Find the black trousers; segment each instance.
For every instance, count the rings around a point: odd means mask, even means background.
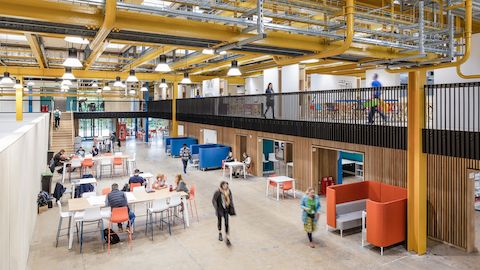
[[[223,217],[225,225],[225,230],[226,234],[229,234],[229,214],[226,212],[224,212]],[[219,232],[222,230],[222,216],[217,216],[218,220],[217,223],[217,225]]]
[[[274,104],[268,103],[267,102],[266,107],[267,107],[264,113],[264,117],[266,118],[266,115],[270,108],[272,109],[272,118],[275,118],[275,113],[274,115],[275,111],[274,108]]]
[[[186,160],[182,158],[183,168],[184,173],[186,174],[186,171],[188,163],[188,159]]]
[[[55,127],[59,127],[60,123],[60,118],[59,117],[55,117]]]

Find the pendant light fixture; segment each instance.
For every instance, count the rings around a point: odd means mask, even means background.
[[[72,86],[72,82],[69,80],[64,80],[61,82],[61,86],[62,85]]]
[[[183,84],[191,84],[192,82],[189,77],[189,73],[185,72],[187,73],[184,73],[184,77],[180,83]]]
[[[146,84],[145,84],[141,87],[140,91],[144,92],[148,91],[148,87],[147,89]]]
[[[65,73],[63,74],[62,79],[67,80],[75,80],[75,77],[72,72],[72,68],[70,67],[66,67],[65,69]]]
[[[161,81],[161,83],[159,85],[160,88],[167,88],[168,86],[166,82],[166,79],[162,78]]]
[[[70,89],[69,86],[65,85],[61,85],[61,90],[64,91],[68,91]]]
[[[106,82],[103,88],[103,91],[110,91],[111,89],[111,88],[108,84],[108,82]]]
[[[159,58],[159,62],[155,69],[156,72],[170,72],[171,70],[171,69],[167,63],[167,60],[166,55],[162,54]]]
[[[117,76],[115,81],[113,85],[114,87],[118,87],[119,88],[123,87],[123,83],[121,81],[119,76]]]
[[[92,88],[98,88],[98,85],[96,81],[94,81],[92,85]]]
[[[231,66],[227,74],[227,76],[238,76],[242,75],[241,71],[239,70],[238,63],[236,60],[234,60],[231,62]]]
[[[27,86],[33,86],[36,84],[32,81],[28,81]]]
[[[20,84],[20,80],[16,80],[16,82],[14,86],[15,89],[22,88],[22,85]]]
[[[83,66],[79,59],[78,60],[77,49],[73,48],[70,48],[68,51],[68,56],[63,63],[63,66],[69,67],[73,67],[78,68],[83,67]]]
[[[129,75],[126,81],[127,82],[132,82],[130,83],[137,82],[138,82],[138,79],[135,74],[135,70],[130,70]]]
[[[129,92],[130,95],[135,95],[135,93],[136,93],[134,89],[131,89]]]
[[[4,75],[0,81],[0,84],[3,85],[7,86],[12,85],[14,85],[15,82],[13,80],[10,76],[10,73],[8,72],[4,72]]]
[[[215,53],[215,51],[213,49],[207,48],[202,50],[202,54],[209,55],[214,55]]]
[[[96,91],[99,95],[102,91],[99,87]]]

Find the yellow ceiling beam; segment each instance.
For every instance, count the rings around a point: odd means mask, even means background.
[[[186,59],[180,59],[174,62],[169,64],[170,68],[174,70],[182,68],[186,68],[191,65],[203,62],[214,58],[219,56],[217,55],[212,55],[200,54],[194,56],[188,57],[187,55]]]
[[[109,42],[105,42],[107,37],[114,27],[115,22],[116,18],[116,0],[105,0],[105,15],[102,26],[99,29],[93,41],[90,43],[89,48],[91,49],[90,54],[85,61],[85,69],[89,69],[93,64],[98,57],[102,54]]]
[[[161,54],[165,54],[173,50],[175,50],[175,47],[171,46],[165,46],[158,48],[154,48],[149,52],[148,52],[131,62],[131,63],[127,64],[123,67],[121,71],[127,71],[131,69],[133,69],[159,57]]]
[[[41,77],[60,78],[64,73],[64,68],[53,68],[43,69],[32,67],[28,67],[0,66],[0,74],[6,71],[10,72],[13,76],[36,77]],[[87,79],[110,80],[114,80],[118,75],[123,81],[129,76],[129,72],[102,71],[90,70],[80,70],[74,69],[73,72],[74,76],[78,79]],[[183,78],[183,74],[152,73],[138,73],[137,71],[136,75],[139,80],[144,81],[156,81],[164,78],[168,81],[179,81]],[[190,78],[193,82],[200,82],[204,80],[209,80],[214,78],[218,78],[218,76],[211,76],[191,75]],[[245,80],[242,78],[234,78],[230,80],[240,83]]]
[[[40,68],[45,68],[47,65],[41,48],[37,36],[34,35],[30,33],[25,33],[25,36],[29,44],[33,54]]]

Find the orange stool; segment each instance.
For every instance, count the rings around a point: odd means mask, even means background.
[[[195,197],[196,193],[196,188],[195,184],[192,184],[189,191],[189,198],[188,200],[190,208],[192,219],[193,217],[193,215],[192,200],[195,207],[195,210],[197,218],[197,222],[199,222],[198,211],[197,209]]]
[[[289,181],[291,182],[285,182],[281,185],[282,193],[283,197],[285,197],[285,191],[287,191],[293,189],[293,182]]]
[[[128,212],[128,208],[126,207],[122,207],[120,208],[112,208],[111,211],[111,215],[109,224],[108,237],[108,252],[110,255],[110,243],[111,231],[112,223],[117,223],[128,222],[129,225],[127,230],[128,236],[129,242],[128,240],[129,245],[131,245],[132,237],[132,229],[130,225],[129,215]]]
[[[106,187],[102,189],[102,195],[107,195],[111,192],[111,188],[110,187]]]
[[[133,190],[135,187],[139,187],[142,185],[139,183],[131,183],[130,186],[130,192],[133,192]]]
[[[115,167],[118,166],[122,166],[123,175],[124,173],[125,175],[125,170],[123,164],[124,166],[123,161],[124,160],[120,157],[114,157],[113,160],[113,169],[115,172]]]
[[[82,162],[82,171],[86,173],[86,169],[89,168],[91,168],[93,171],[94,163],[92,158],[85,158]]]

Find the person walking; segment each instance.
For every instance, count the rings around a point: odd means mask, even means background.
[[[113,154],[114,150],[114,146],[116,139],[116,133],[114,132],[112,132],[110,138],[110,145],[109,152],[110,150]]]
[[[217,217],[217,225],[219,234],[218,239],[219,241],[223,241],[222,228],[222,219],[224,219],[225,231],[225,242],[227,246],[231,246],[231,242],[229,238],[229,216],[235,216],[236,214],[233,202],[232,192],[230,191],[228,182],[222,181],[218,190],[214,193],[212,201],[213,206],[215,210]]]
[[[183,165],[183,171],[185,175],[189,159],[191,158],[191,154],[190,150],[185,143],[180,150],[180,155]]]
[[[316,195],[313,188],[309,187],[301,201],[302,215],[302,219],[304,224],[304,228],[307,233],[307,236],[309,240],[309,245],[311,248],[315,248],[315,243],[314,245],[313,240],[312,233],[315,231],[317,222],[319,217],[320,203],[318,195]]]
[[[381,101],[380,99],[381,93],[381,89],[382,85],[378,78],[379,77],[377,73],[373,74],[373,79],[370,87],[374,88],[373,91],[373,96],[368,105],[370,108],[368,115],[368,123],[373,125],[374,121],[375,113],[379,113],[383,120],[386,121],[387,119],[384,113],[379,109]]]
[[[53,113],[54,117],[54,124],[55,128],[58,128],[60,125],[61,111],[57,108],[56,108]]]
[[[266,107],[267,107],[263,115],[264,115],[265,120],[267,118],[266,114],[271,107],[272,110],[272,119],[275,119],[274,100],[274,98],[273,93],[274,95],[273,84],[271,83],[269,83],[266,90],[265,89],[266,99]]]

